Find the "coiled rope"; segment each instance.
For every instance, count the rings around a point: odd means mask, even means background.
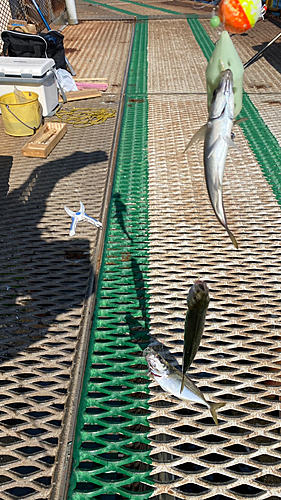
[[[114,117],[116,113],[116,111],[112,109],[108,109],[76,108],[74,107],[69,109],[61,109],[57,111],[55,115],[59,121],[73,125],[73,127],[79,128],[86,127],[97,124],[100,124],[104,122],[109,118]]]

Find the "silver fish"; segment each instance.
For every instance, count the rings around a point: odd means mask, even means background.
[[[207,124],[200,128],[188,144],[185,151],[193,144],[199,140],[204,138],[204,160],[205,178],[209,196],[213,209],[218,220],[227,231],[234,246],[238,248],[237,242],[233,234],[228,227],[223,202],[223,195],[222,186],[225,163],[229,146],[239,149],[234,143],[231,138],[234,121],[234,103],[233,80],[232,70],[228,69],[221,72],[220,79],[218,86],[214,92],[210,108],[208,120]]]
[[[223,407],[226,403],[212,403],[207,401],[201,391],[196,386],[189,377],[185,376],[184,390],[181,393],[181,386],[182,376],[181,372],[170,364],[158,353],[151,347],[149,347],[144,350],[143,355],[146,359],[148,364],[150,373],[162,388],[165,391],[173,395],[182,400],[206,405],[209,409],[216,425],[218,425],[218,420],[216,412],[218,408]]]
[[[183,390],[185,381],[184,376],[191,364],[198,350],[201,340],[204,328],[207,309],[210,301],[208,287],[204,281],[197,280],[190,289],[187,299],[187,304],[188,308],[185,321],[184,344],[182,367],[182,386],[181,390]]]

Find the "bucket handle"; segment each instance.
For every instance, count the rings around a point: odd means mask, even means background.
[[[40,127],[42,123],[42,113],[41,115],[41,119],[39,124],[38,127],[31,127],[18,118],[10,109],[8,104],[5,104],[6,109],[22,124],[28,128],[32,130],[33,130],[33,134],[37,133],[36,132]]]

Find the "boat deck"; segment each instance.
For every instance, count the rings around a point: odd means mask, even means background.
[[[204,179],[202,144],[195,145],[184,155],[185,144],[207,119],[205,67],[220,33],[209,26],[210,6],[195,10],[193,1],[142,2],[124,1],[93,2],[77,1],[79,25],[64,28],[66,53],[79,78],[107,79],[108,89],[98,98],[75,102],[74,106],[116,109],[116,115],[102,124],[80,129],[69,126],[67,133],[46,160],[22,157],[21,148],[29,138],[7,137],[0,118],[2,214],[1,291],[1,341],[0,499],[62,500],[103,499],[146,499],[173,500],[197,497],[203,500],[223,500],[246,498],[277,500],[281,486],[280,391],[280,323],[281,135],[280,40],[245,71],[242,115],[249,119],[234,131],[241,152],[229,149],[224,178],[224,202],[229,225],[240,246],[236,251],[210,207]],[[206,406],[187,405],[163,392],[148,376],[142,352],[151,339],[172,363],[181,365],[187,292],[198,277],[208,283],[211,298],[202,342],[189,374],[209,400],[227,403],[218,413],[220,426],[216,427]],[[245,35],[232,38],[243,63],[281,31],[279,21],[267,19]],[[86,223],[79,223],[75,237],[69,238],[70,219],[63,205],[77,211],[82,200],[88,214],[104,222],[103,232]]]

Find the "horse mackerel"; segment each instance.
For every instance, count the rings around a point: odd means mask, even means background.
[[[204,281],[197,280],[190,289],[187,299],[187,304],[188,308],[185,321],[184,344],[182,367],[182,382],[181,391],[183,390],[185,381],[184,377],[186,372],[190,366],[198,350],[201,340],[204,328],[206,315],[210,299],[209,294],[209,289]]]
[[[181,372],[170,364],[158,353],[151,347],[149,347],[144,350],[143,355],[146,359],[148,364],[150,373],[162,388],[165,391],[184,401],[205,404],[209,409],[216,425],[218,425],[218,420],[216,410],[226,404],[224,403],[212,403],[207,401],[201,391],[196,386],[190,378],[185,375],[184,378],[184,387],[182,392],[181,387],[182,376]]]
[[[211,203],[216,216],[221,225],[225,228],[235,248],[239,248],[237,242],[233,234],[228,228],[223,201],[223,193],[222,186],[225,164],[229,146],[239,149],[231,139],[234,120],[234,103],[233,80],[232,70],[228,69],[221,72],[219,83],[214,92],[211,104],[207,123],[197,131],[186,147],[185,151],[193,144],[200,140],[204,140],[204,165],[206,185]],[[244,119],[235,122],[240,123]]]

